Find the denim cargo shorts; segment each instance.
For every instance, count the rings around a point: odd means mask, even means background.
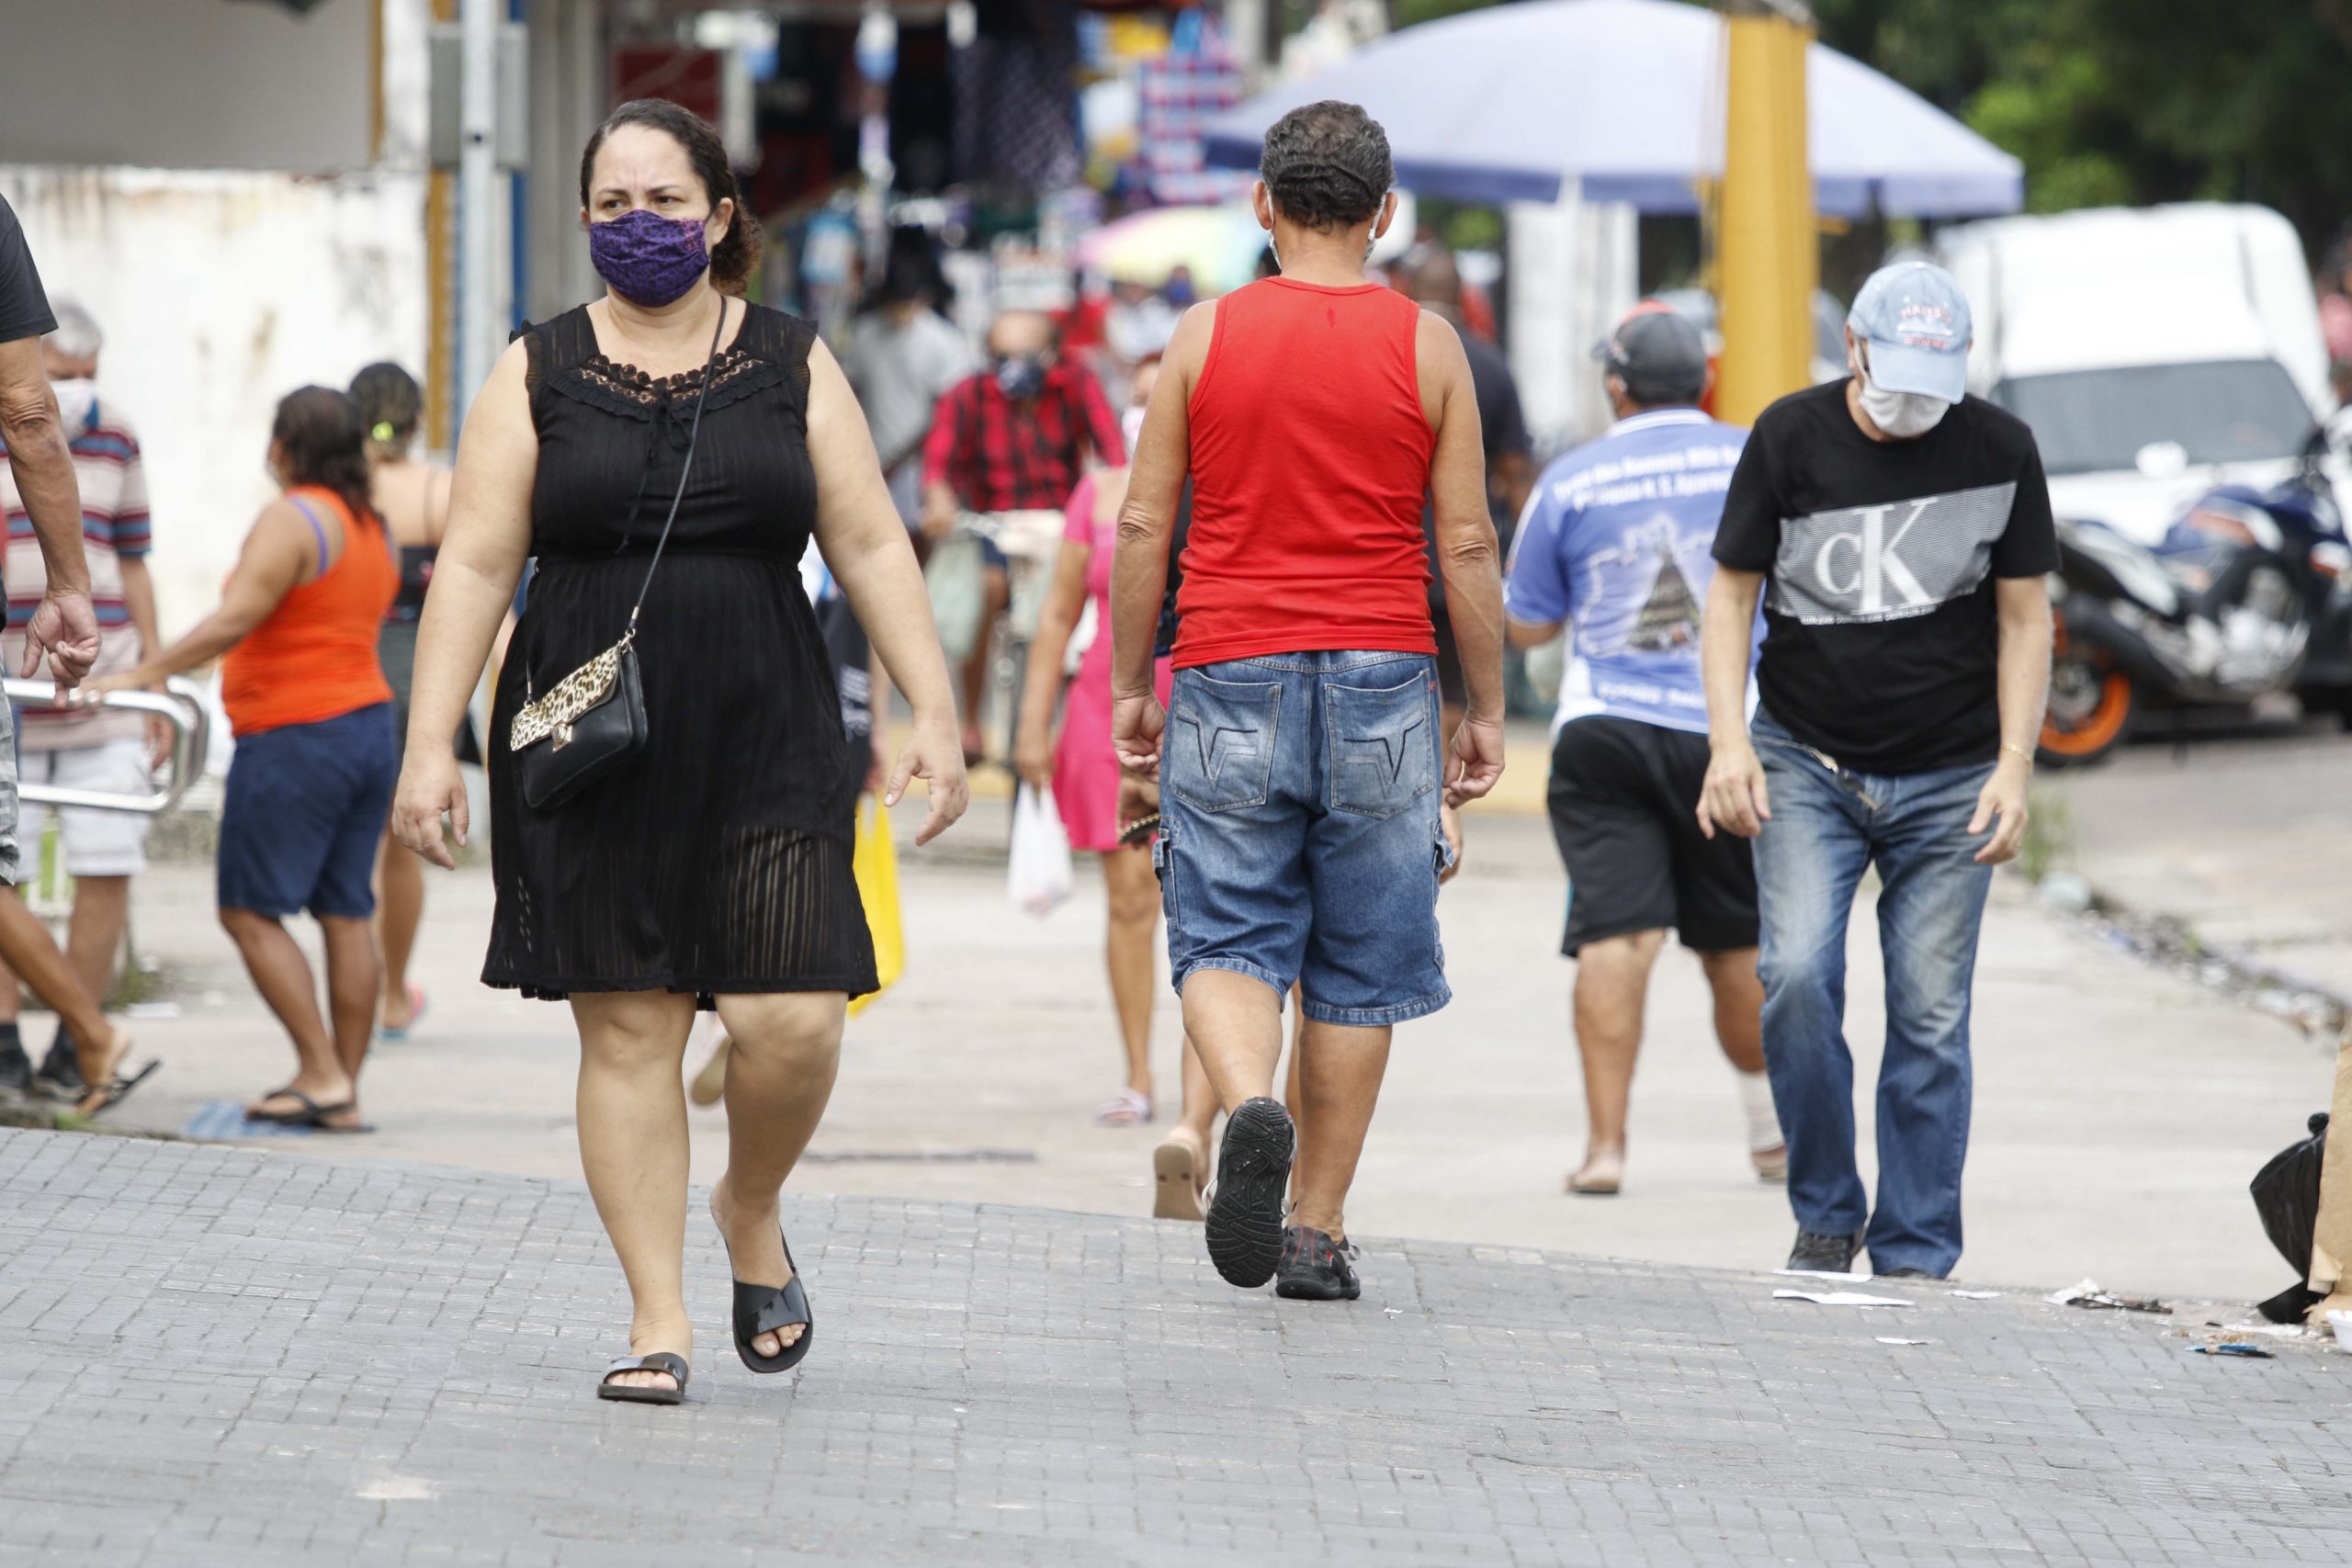
[[[1438,882],[1450,852],[1441,831],[1441,722],[1435,660],[1425,655],[1372,651],[1313,651],[1238,660],[1177,671],[1162,744],[1162,831],[1156,846],[1175,988],[1203,968],[1250,975],[1284,996],[1298,982],[1306,1018],[1343,1025],[1383,1026],[1430,1014],[1449,1001],[1436,918]]]

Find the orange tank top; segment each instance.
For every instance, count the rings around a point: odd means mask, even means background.
[[[291,589],[265,620],[224,657],[222,699],[235,736],[243,737],[292,725],[320,722],[393,699],[378,654],[380,626],[396,596],[400,577],[381,523],[371,514],[360,520],[332,490],[300,485],[286,495],[311,523],[322,559],[338,526],[345,539],[342,553],[323,573]]]

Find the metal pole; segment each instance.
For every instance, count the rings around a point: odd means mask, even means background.
[[[461,141],[458,190],[461,271],[458,317],[458,404],[460,419],[489,374],[505,335],[495,314],[498,222],[496,206],[499,177],[496,164],[497,39],[505,7],[503,0],[462,0],[460,18],[462,35]]]

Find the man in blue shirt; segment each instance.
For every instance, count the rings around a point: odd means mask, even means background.
[[[1768,1182],[1784,1179],[1787,1160],[1764,1069],[1758,1019],[1757,882],[1744,841],[1702,836],[1695,816],[1709,761],[1708,721],[1700,662],[1700,629],[1718,521],[1747,432],[1714,421],[1696,407],[1709,378],[1703,344],[1693,324],[1652,301],[1637,308],[1597,350],[1616,423],[1599,438],[1556,459],[1539,479],[1515,540],[1506,595],[1510,638],[1520,648],[1545,644],[1568,626],[1568,661],[1562,685],[1549,793],[1551,822],[1572,886],[1563,953],[1578,961],[1573,1005],[1591,1132],[1584,1165],[1566,1181],[1571,1193],[1614,1195],[1623,1180],[1628,1102],[1649,976],[1669,927],[1698,954],[1713,989],[1717,1036],[1738,1075],[1755,1169]]]

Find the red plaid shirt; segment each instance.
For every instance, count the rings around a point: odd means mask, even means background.
[[[1002,393],[992,371],[978,373],[948,390],[939,401],[925,447],[925,485],[946,483],[965,508],[978,513],[1063,509],[1084,469],[1083,460],[1090,446],[1103,463],[1116,465],[1126,461],[1123,434],[1097,379],[1082,366],[1063,362],[1047,370],[1045,388],[1034,401],[1018,405]]]

